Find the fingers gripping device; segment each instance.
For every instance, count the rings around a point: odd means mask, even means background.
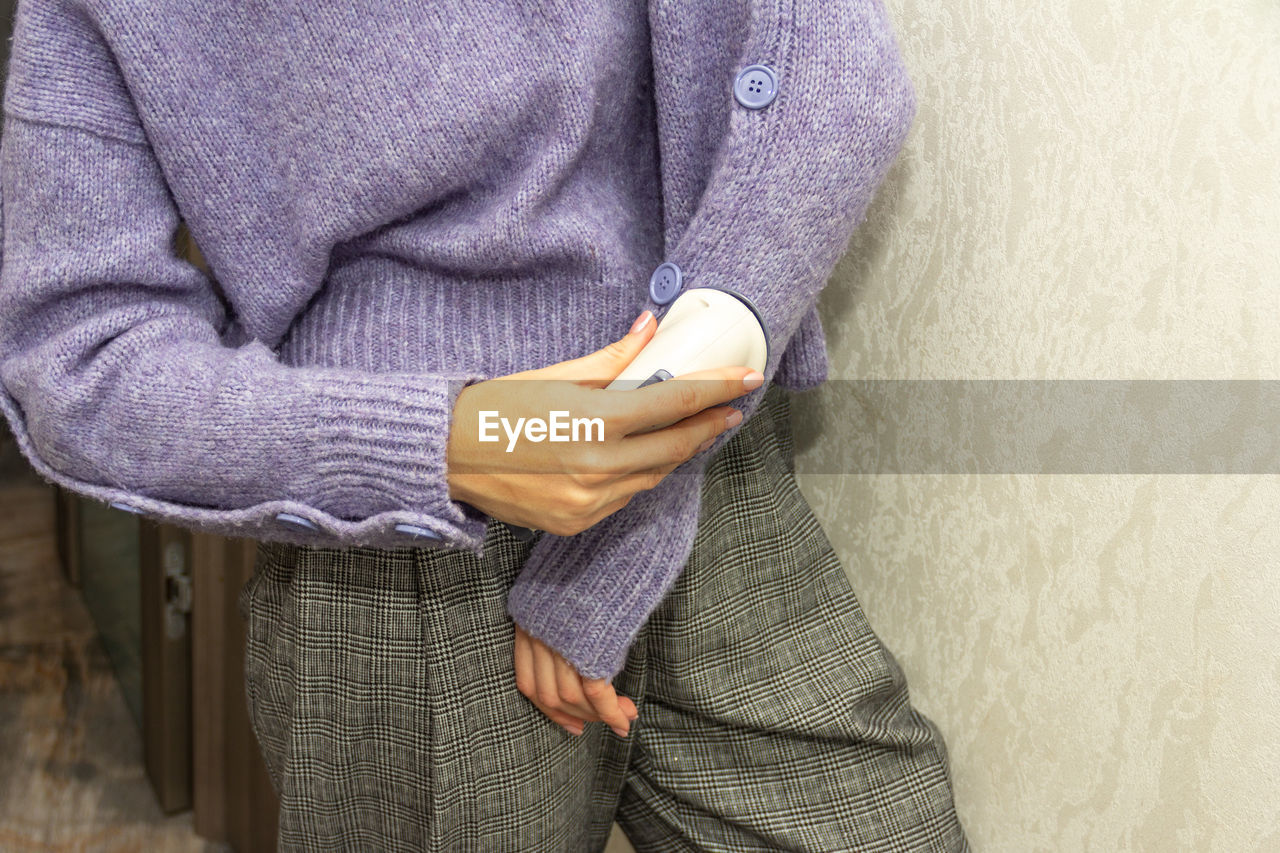
[[[763,323],[754,307],[747,301],[727,291],[711,288],[695,288],[684,291],[673,303],[661,321],[652,339],[605,390],[632,390],[696,371],[742,365],[763,373],[768,355],[768,338]],[[527,541],[535,535],[533,530],[515,525],[508,525],[517,538]]]
[[[606,390],[630,390],[692,372],[714,368],[745,365],[763,373],[768,355],[768,341],[763,324],[753,306],[743,299],[727,291],[710,288],[694,288],[684,292],[672,304],[648,344],[609,386]]]

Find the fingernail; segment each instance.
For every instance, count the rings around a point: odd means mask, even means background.
[[[708,449],[714,443],[714,439],[707,439],[698,447],[696,452],[702,452]]]
[[[610,726],[617,735],[624,738],[627,736],[627,731],[619,727],[610,725]]]
[[[643,330],[651,319],[653,315],[650,311],[646,310],[636,319],[629,331],[629,334],[636,334]]]
[[[745,389],[752,390],[759,387],[763,384],[764,378],[760,372],[756,371],[752,371],[743,378],[743,385]]]
[[[725,421],[726,429],[730,429],[738,425],[743,420],[743,415],[740,410],[734,409],[731,413],[726,416]]]
[[[583,732],[583,726],[580,724],[573,726],[564,725],[562,724],[564,728],[572,734],[577,735],[581,735]]]

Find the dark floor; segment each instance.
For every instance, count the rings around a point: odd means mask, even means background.
[[[31,470],[5,429],[0,427],[0,851],[226,851],[226,846],[206,843],[192,833],[190,811],[170,818],[161,813],[143,770],[140,734],[81,595],[66,583],[57,564],[54,535],[54,489]]]

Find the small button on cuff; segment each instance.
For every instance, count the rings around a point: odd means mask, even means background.
[[[439,534],[427,528],[406,523],[399,523],[395,525],[395,531],[415,536],[419,536],[438,540],[442,538]]]
[[[778,88],[777,76],[771,68],[765,65],[755,64],[745,68],[737,75],[733,89],[736,100],[743,106],[750,109],[761,109],[772,103],[776,96]]]
[[[651,299],[658,304],[665,305],[672,301],[681,289],[683,276],[679,266],[671,262],[664,262],[657,267],[652,274],[649,283],[649,291]]]
[[[319,526],[307,519],[292,513],[284,512],[276,514],[276,520],[282,523],[301,529],[309,531],[317,531]]]
[[[134,514],[145,514],[144,510],[138,508],[128,504],[116,501],[108,503],[110,507]]]

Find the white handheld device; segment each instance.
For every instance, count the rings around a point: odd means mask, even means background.
[[[652,339],[606,390],[631,390],[695,371],[720,367],[745,365],[763,373],[768,353],[767,335],[753,308],[742,299],[726,291],[710,288],[695,288],[686,291],[678,297],[660,323]],[[521,540],[530,541],[536,533],[531,529],[508,524],[512,533]]]
[[[768,353],[767,336],[756,313],[745,301],[726,291],[710,288],[694,288],[686,291],[677,298],[661,321],[652,339],[606,390],[631,390],[695,371],[743,364],[763,373]]]

